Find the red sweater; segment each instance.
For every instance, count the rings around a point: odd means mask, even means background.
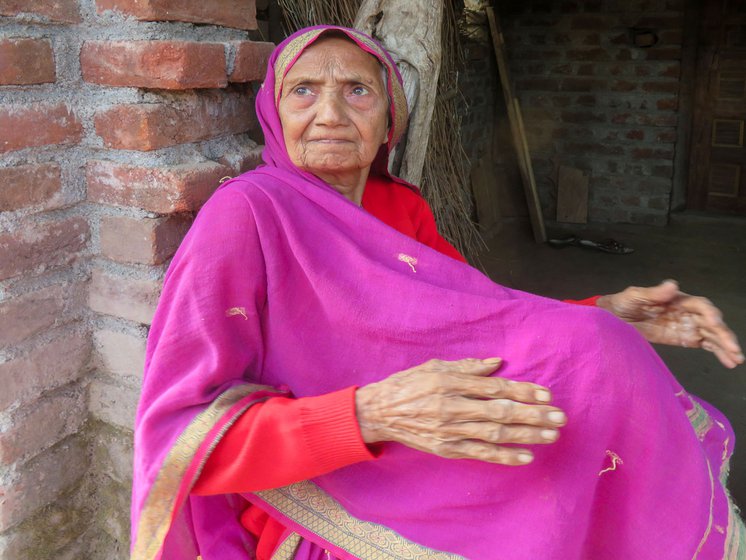
[[[293,398],[277,397],[251,407],[226,433],[210,455],[192,492],[198,495],[250,492],[279,487],[318,476],[360,461],[375,459],[375,454],[363,443],[355,411],[355,386],[317,397]],[[370,177],[366,185],[361,205],[371,214],[393,228],[448,256],[465,262],[464,258],[439,234],[430,208],[421,196],[406,186],[377,177]],[[242,514],[242,524],[258,539],[257,560],[269,559],[286,527],[253,505]],[[597,297],[575,303],[594,305]]]

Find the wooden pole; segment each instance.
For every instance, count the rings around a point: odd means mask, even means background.
[[[534,237],[537,243],[546,242],[546,233],[534,175],[520,107],[518,100],[514,95],[508,69],[504,40],[496,15],[491,7],[485,7],[486,12],[489,22],[493,45],[497,63],[515,150],[527,204]]]
[[[397,0],[364,0],[358,11],[354,27],[377,38],[394,57],[403,79],[410,112],[410,119],[406,136],[397,148],[403,150],[403,155],[398,153],[396,159],[401,161],[400,167],[392,171],[402,178],[414,184],[420,185],[427,151],[441,63],[441,28],[443,17],[443,0],[415,0],[404,2]]]

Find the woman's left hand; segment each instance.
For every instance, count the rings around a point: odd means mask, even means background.
[[[721,312],[707,298],[691,296],[680,291],[677,282],[668,279],[657,286],[648,288],[630,287],[621,292],[599,298],[596,305],[609,311],[621,319],[631,324],[650,342],[696,348],[700,347],[715,354],[724,366],[732,368],[744,362],[744,356],[735,335],[723,321]]]

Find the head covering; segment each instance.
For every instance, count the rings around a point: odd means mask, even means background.
[[[238,521],[248,499],[292,530],[275,557],[308,560],[313,553],[291,539],[301,537],[342,559],[429,560],[488,560],[633,558],[637,560],[717,559],[742,555],[744,532],[721,481],[733,450],[733,433],[722,414],[686,394],[648,344],[630,327],[601,309],[570,305],[499,286],[478,271],[386,226],[314,176],[298,171],[287,159],[276,105],[275,81],[309,44],[332,26],[300,30],[277,48],[270,60],[267,77],[256,103],[267,144],[264,166],[223,184],[201,211],[170,266],[150,332],[141,398],[136,419],[133,497],[133,559],[237,560],[252,556],[254,543]],[[339,469],[312,480],[252,494],[202,497],[189,494],[203,463],[232,422],[253,404],[281,393],[304,397],[372,383],[433,358],[448,359],[504,357],[500,377],[548,386],[569,420],[558,442],[534,448],[535,462],[519,468],[474,461],[446,459],[390,442],[383,444],[381,458]],[[340,30],[384,63],[392,84],[396,69],[373,40],[351,30]],[[394,92],[391,112],[395,123],[402,119]],[[402,126],[396,123],[389,143],[394,144]]]
[[[284,77],[306,48],[324,36],[333,33],[343,34],[364,51],[375,57],[386,72],[386,87],[389,100],[390,126],[387,143],[380,150],[372,165],[372,173],[390,177],[387,167],[388,156],[405,132],[408,120],[408,109],[401,76],[391,56],[377,41],[358,30],[335,26],[316,26],[301,30],[284,41],[277,47],[269,59],[266,77],[256,98],[256,112],[265,136],[265,147],[263,153],[263,161],[268,165],[296,172],[314,182],[322,181],[311,174],[298,170],[290,160],[285,145],[279,115],[277,109]]]

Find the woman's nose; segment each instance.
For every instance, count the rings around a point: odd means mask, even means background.
[[[344,124],[347,118],[345,111],[344,102],[339,93],[333,92],[325,92],[319,96],[316,118],[317,124],[321,124],[330,126]]]

